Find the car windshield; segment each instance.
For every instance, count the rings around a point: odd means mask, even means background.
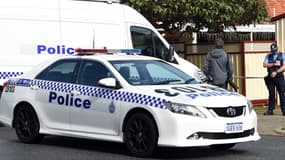
[[[109,61],[125,79],[129,83],[133,85],[150,85],[181,84],[193,84],[198,83],[195,79],[169,64],[162,61],[156,60],[119,60],[115,61]]]

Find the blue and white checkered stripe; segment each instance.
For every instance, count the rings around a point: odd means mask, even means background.
[[[39,80],[35,80],[19,79],[17,83],[16,82],[16,85],[29,87],[35,85],[44,90],[57,91],[69,93],[70,91],[75,90],[79,91],[82,95],[95,97],[109,99],[132,103],[141,104],[154,107],[161,108],[165,108],[163,104],[165,100],[161,98],[156,97],[142,94],[115,90],[103,88],[87,86],[72,84],[48,81]],[[18,83],[20,81],[22,83]]]
[[[11,77],[15,77],[23,74],[23,72],[0,72],[0,79],[7,79]]]

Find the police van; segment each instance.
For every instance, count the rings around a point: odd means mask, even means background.
[[[143,157],[151,155],[160,146],[182,147],[207,146],[216,149],[228,149],[241,142],[257,141],[260,137],[257,128],[257,116],[250,101],[245,97],[237,93],[204,83],[200,83],[194,78],[163,60],[147,56],[133,55],[126,55],[136,51],[134,49],[117,51],[125,54],[101,54],[115,52],[115,50],[78,49],[80,54],[72,56],[59,56],[36,67],[17,78],[11,78],[5,83],[3,92],[0,101],[0,122],[14,128],[19,140],[25,143],[38,143],[46,135],[55,135],[77,137],[111,141],[125,143],[127,149],[133,155]]]
[[[70,55],[74,54],[74,48],[106,48],[110,49],[123,48],[138,48],[142,50],[141,54],[160,58],[170,62],[198,80],[205,77],[200,69],[177,55],[166,41],[152,25],[140,14],[135,10],[125,5],[120,4],[118,0],[93,0],[91,1],[83,0],[2,0],[0,7],[0,48],[1,52],[0,59],[0,80],[1,87],[4,80],[10,77],[14,77],[22,74],[33,66],[47,59],[60,55]]]

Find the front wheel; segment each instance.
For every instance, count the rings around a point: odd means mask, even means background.
[[[135,114],[131,116],[127,122],[124,134],[124,140],[127,148],[130,152],[131,154],[135,156],[142,157],[150,156],[154,151],[157,146],[158,136],[158,134],[156,126],[154,120],[149,116],[145,114],[141,113],[135,113]]]
[[[19,140],[23,142],[24,143],[36,143],[40,142],[43,137],[39,132],[40,126],[39,121],[35,112],[32,107],[27,105],[28,106],[23,106],[18,109],[15,114],[14,124],[16,133]]]

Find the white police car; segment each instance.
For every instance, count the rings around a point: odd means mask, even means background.
[[[260,140],[257,130],[257,118],[250,101],[237,93],[228,91],[211,85],[198,83],[191,77],[169,64],[161,60],[149,57],[133,55],[121,55],[97,54],[95,55],[82,55],[58,57],[37,67],[18,78],[9,79],[5,85],[0,102],[0,119],[4,124],[14,127],[19,140],[25,143],[35,143],[40,141],[45,134],[89,138],[120,142],[124,142],[128,150],[135,156],[150,156],[157,146],[174,146],[178,147],[201,146],[209,146],[219,149],[227,149],[233,147],[236,143]],[[95,52],[110,52],[105,50],[91,50]]]

